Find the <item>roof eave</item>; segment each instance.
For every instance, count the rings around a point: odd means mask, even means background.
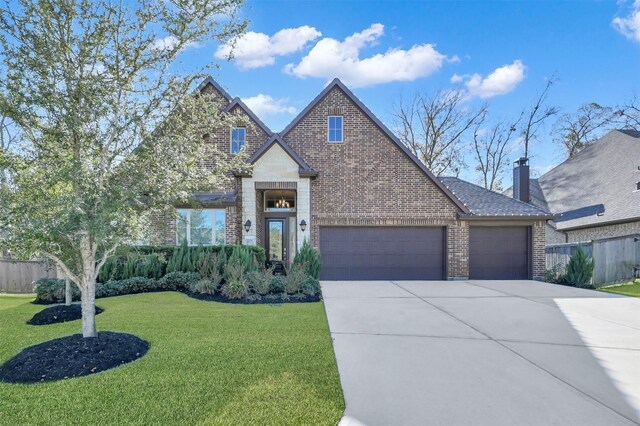
[[[471,214],[459,213],[458,216],[459,219],[469,221],[493,221],[497,220],[506,221],[516,221],[539,220],[552,220],[559,217],[558,215],[477,215]]]
[[[267,125],[258,118],[255,114],[240,98],[236,97],[225,107],[224,111],[227,113],[231,111],[235,106],[239,106],[270,138],[274,134]]]

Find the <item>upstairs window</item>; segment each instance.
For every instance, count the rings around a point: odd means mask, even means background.
[[[237,128],[232,128],[231,133],[231,154],[235,154],[239,153],[244,146],[246,141],[246,129],[242,127],[235,127]]]
[[[176,226],[176,243],[180,244],[186,239],[188,244],[193,246],[202,245],[219,245],[225,243],[225,210],[221,209],[178,209],[178,214]]]
[[[337,143],[343,142],[343,116],[328,116],[328,142]]]

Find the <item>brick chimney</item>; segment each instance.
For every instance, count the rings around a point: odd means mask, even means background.
[[[522,157],[514,162],[513,177],[513,197],[521,201],[529,203],[530,201],[530,177],[529,158]]]

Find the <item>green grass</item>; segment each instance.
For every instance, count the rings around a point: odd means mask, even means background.
[[[625,284],[602,287],[597,290],[605,292],[635,297],[640,297],[640,279]]]
[[[199,301],[176,292],[166,292],[115,297],[97,300],[106,311],[96,317],[98,329],[132,333],[148,341],[151,347],[146,356],[132,363],[94,375],[55,382],[28,385],[0,383],[0,423],[17,425],[36,424],[171,424],[208,425],[337,424],[344,410],[344,402],[322,303],[292,304],[279,306],[263,305],[235,305]],[[0,364],[25,347],[54,338],[80,332],[80,321],[43,326],[29,326],[24,323],[43,307],[30,304],[31,299],[0,296]]]

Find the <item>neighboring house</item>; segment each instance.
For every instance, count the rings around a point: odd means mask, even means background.
[[[531,179],[529,194],[523,188],[520,199],[526,200],[529,195],[531,204],[560,216],[549,223],[546,234],[546,244],[574,243],[640,234],[640,131],[630,130],[614,130],[537,179]],[[517,164],[513,176],[517,180],[521,170]],[[504,194],[511,195],[513,191],[509,190]]]
[[[269,260],[289,263],[306,238],[319,248],[323,262],[322,278],[332,280],[369,279],[511,279],[542,278],[545,269],[544,244],[546,222],[551,216],[547,211],[457,179],[435,177],[343,83],[335,78],[281,133],[273,133],[237,98],[233,99],[210,77],[199,88],[217,94],[227,103],[226,110],[250,120],[254,125],[220,129],[210,139],[231,155],[243,148],[250,156],[252,173],[236,174],[231,187],[196,195],[202,206],[196,209],[178,205],[178,220],[168,218],[169,231],[163,239],[172,245],[185,238],[192,244],[239,243],[266,247]]]

